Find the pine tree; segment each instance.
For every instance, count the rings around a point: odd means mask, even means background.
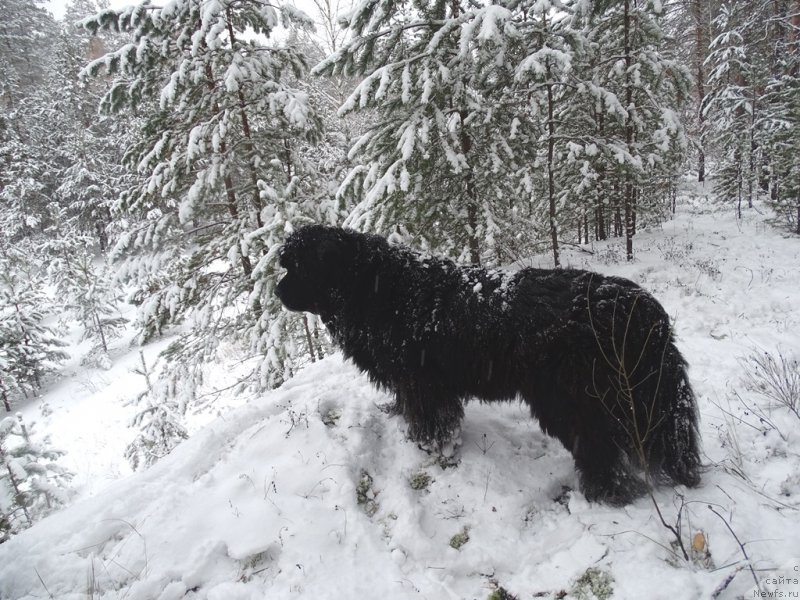
[[[712,32],[712,21],[718,16],[723,0],[675,0],[664,3],[663,28],[668,37],[665,45],[670,56],[678,59],[689,68],[692,76],[692,103],[685,108],[689,111],[682,115],[682,121],[690,139],[691,159],[696,170],[696,180],[703,184],[714,160],[709,137],[713,124],[708,122],[707,116],[703,110],[708,92],[708,58]]]
[[[125,123],[93,118],[98,94],[91,87],[77,81],[79,69],[93,50],[90,39],[81,28],[82,36],[71,23],[81,12],[97,10],[89,0],[78,0],[67,7],[66,22],[57,24],[45,13],[29,3],[25,8],[16,7],[25,19],[11,19],[12,25],[0,32],[7,43],[0,51],[0,63],[13,77],[3,98],[5,102],[0,117],[0,195],[5,209],[0,217],[1,224],[0,245],[20,244],[33,256],[41,257],[42,243],[56,233],[64,233],[64,228],[54,231],[52,217],[67,208],[73,224],[69,231],[83,231],[95,236],[102,250],[107,244],[108,206],[120,184],[119,140],[124,139]]]
[[[782,223],[795,233],[800,235],[800,150],[800,136],[796,135],[800,128],[800,77],[797,73],[797,54],[794,54],[794,71],[788,71],[786,75],[774,79],[767,88],[767,98],[772,104],[775,110],[768,118],[767,126],[769,133],[768,149],[771,160],[770,195],[769,202]]]
[[[349,154],[357,163],[340,187],[341,196],[355,199],[357,206],[347,221],[351,226],[413,237],[415,245],[434,249],[473,263],[497,260],[499,240],[510,230],[510,218],[518,207],[519,165],[507,142],[521,126],[504,95],[514,74],[506,62],[510,36],[504,33],[514,28],[512,11],[501,6],[439,1],[434,3],[414,3],[413,9],[394,3],[361,2],[346,20],[351,38],[343,47],[314,69],[316,73],[360,78],[360,82],[341,108],[340,113],[371,112],[376,121],[355,144]]]
[[[772,75],[765,89],[763,118],[764,140],[768,171],[769,203],[778,215],[780,222],[796,233],[800,233],[800,138],[797,134],[800,127],[800,2],[794,0],[781,6],[773,6],[772,26],[769,31],[774,42],[774,58]]]
[[[182,441],[189,437],[184,424],[184,417],[188,406],[194,401],[196,388],[196,377],[186,372],[189,367],[181,365],[176,369],[169,369],[167,376],[156,379],[152,369],[145,361],[143,353],[140,353],[141,366],[134,371],[145,378],[147,386],[145,390],[136,397],[135,404],[142,406],[130,425],[138,430],[133,440],[126,448],[125,456],[134,470],[148,467],[165,456]]]
[[[112,284],[112,277],[106,264],[94,255],[92,239],[74,232],[70,233],[56,231],[48,241],[45,249],[50,256],[48,274],[60,306],[77,320],[83,328],[83,339],[92,341],[93,345],[89,353],[83,360],[84,364],[92,363],[104,368],[110,368],[109,343],[121,334],[127,320],[121,316],[118,306],[122,299],[120,294]]]
[[[617,230],[625,235],[627,260],[633,259],[633,239],[638,226],[646,224],[648,218],[659,220],[669,205],[675,181],[682,167],[687,141],[680,117],[681,110],[690,93],[691,75],[685,67],[664,49],[665,34],[661,25],[663,6],[659,0],[604,0],[595,3],[587,23],[587,37],[594,50],[584,67],[589,96],[595,101],[585,104],[592,107],[596,122],[598,173],[608,179]]]
[[[277,7],[254,0],[195,1],[179,0],[162,7],[143,5],[122,10],[107,10],[84,22],[90,30],[111,29],[129,32],[133,41],[90,64],[86,71],[93,75],[105,70],[115,78],[103,101],[103,109],[112,112],[148,107],[139,141],[127,148],[126,163],[142,176],[137,184],[124,192],[115,215],[128,223],[111,255],[120,263],[120,276],[137,286],[132,299],[139,304],[143,340],[159,334],[166,325],[192,315],[191,332],[171,348],[170,358],[193,362],[213,357],[221,341],[249,344],[250,350],[263,356],[260,383],[275,386],[291,373],[299,352],[293,342],[305,340],[303,320],[284,312],[272,291],[278,279],[276,253],[293,221],[325,220],[325,207],[318,206],[308,181],[315,179],[308,162],[301,159],[305,143],[319,138],[319,121],[309,103],[307,94],[288,84],[289,77],[299,77],[306,65],[303,56],[291,45],[270,43],[278,25],[307,27],[308,19],[291,6]]]
[[[625,211],[629,259],[637,217],[659,216],[677,173],[686,142],[679,115],[691,83],[689,72],[663,50],[662,7],[658,1],[617,0],[601,2],[517,2],[507,5],[443,2],[407,9],[402,5],[362,2],[347,19],[351,35],[347,44],[316,68],[316,72],[359,76],[362,80],[340,111],[373,111],[378,115],[375,126],[353,146],[350,155],[358,161],[340,190],[361,200],[349,222],[359,227],[413,235],[426,245],[478,262],[481,252],[497,255],[496,240],[522,219],[530,219],[530,229],[547,234],[557,266],[562,233],[567,224],[581,223],[579,239],[588,237],[589,216],[604,213],[609,205]]]
[[[37,246],[45,230],[49,225],[49,208],[57,183],[53,167],[56,161],[56,151],[50,135],[53,129],[50,112],[42,95],[34,91],[19,107],[0,116],[0,200],[4,208],[0,218],[0,246],[6,247],[11,244],[21,244],[29,252],[35,255]]]
[[[73,474],[55,462],[64,452],[51,447],[47,438],[34,442],[32,433],[19,414],[15,417],[6,417],[0,421],[0,544],[10,536],[30,526],[37,520],[69,500],[69,483]]]
[[[40,233],[46,222],[47,209],[56,181],[50,168],[53,162],[54,148],[48,141],[49,133],[53,126],[41,97],[40,88],[46,79],[46,68],[57,29],[53,18],[36,2],[25,0],[2,0],[3,25],[0,29],[0,203],[5,207],[0,217],[0,245],[5,245]]]
[[[57,370],[60,362],[69,356],[61,349],[65,344],[55,336],[52,330],[43,323],[45,316],[43,310],[47,302],[40,289],[40,281],[22,272],[18,263],[6,257],[0,261],[0,391],[6,411],[10,413],[13,400],[20,395],[31,396],[42,387],[45,375]]]
[[[3,25],[0,29],[0,105],[3,111],[12,111],[19,107],[32,89],[41,84],[45,77],[46,57],[50,49],[50,42],[55,36],[56,24],[53,18],[43,7],[46,3],[42,0],[0,0],[0,12],[3,16]]]
[[[57,116],[57,126],[53,133],[53,144],[58,150],[57,164],[53,168],[57,175],[58,184],[52,196],[58,208],[59,229],[50,233],[92,236],[101,253],[106,251],[113,236],[110,208],[121,190],[129,186],[134,176],[130,171],[120,168],[125,147],[131,139],[137,117],[98,115],[97,108],[102,94],[103,82],[86,81],[78,77],[86,61],[106,47],[121,42],[121,36],[105,33],[97,38],[92,36],[76,22],[97,12],[97,4],[91,0],[74,0],[68,6],[56,41],[44,91],[50,99],[48,104]]]
[[[762,166],[766,159],[764,152],[764,112],[767,107],[764,96],[771,74],[769,36],[762,34],[764,20],[768,18],[768,8],[765,2],[744,2],[740,0],[729,0],[723,4],[718,16],[713,23],[715,34],[708,59],[710,67],[708,82],[711,91],[706,100],[705,113],[715,124],[714,142],[720,154],[715,192],[719,198],[736,201],[737,210],[740,217],[743,200],[750,208],[759,195]]]
[[[542,199],[543,206],[534,208],[534,214],[546,214],[548,235],[555,267],[560,267],[560,248],[567,224],[581,218],[587,187],[594,187],[594,182],[576,180],[575,174],[587,174],[575,168],[590,142],[584,117],[585,88],[579,68],[589,50],[583,25],[585,8],[575,3],[535,1],[518,3],[522,18],[518,24],[523,35],[519,46],[512,97],[526,100],[519,103],[520,121],[539,125],[528,128],[534,137],[516,134],[510,143],[516,156],[530,156],[522,163],[528,165],[526,180],[536,182],[533,195]]]

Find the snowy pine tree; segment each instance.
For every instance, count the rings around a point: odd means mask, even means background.
[[[497,257],[497,239],[518,228],[519,219],[531,219],[530,227],[550,240],[556,265],[562,229],[577,222],[583,224],[582,237],[587,237],[589,217],[609,208],[625,214],[629,258],[637,218],[659,213],[680,166],[686,142],[679,116],[681,103],[689,96],[690,73],[662,49],[661,2],[615,1],[594,2],[537,1],[506,3],[439,2],[422,7],[362,1],[346,19],[351,36],[347,44],[317,67],[316,72],[359,76],[362,80],[340,111],[375,111],[376,123],[353,147],[350,154],[357,162],[340,189],[360,202],[348,222],[362,228],[405,233],[418,238],[417,242],[478,263],[482,253]]]
[[[53,200],[58,206],[59,229],[50,233],[91,236],[99,250],[104,253],[113,241],[114,235],[110,209],[120,190],[128,188],[134,176],[129,170],[120,168],[126,144],[131,141],[137,118],[120,115],[98,115],[97,110],[104,86],[103,82],[81,80],[79,76],[87,60],[108,46],[120,42],[122,36],[104,32],[100,37],[94,37],[75,23],[80,19],[95,14],[98,8],[93,0],[74,0],[67,7],[48,70],[48,79],[45,89],[51,109],[57,116],[53,136],[53,145],[59,149],[55,168],[58,184],[53,193]]]
[[[713,24],[716,35],[710,46],[708,83],[711,90],[706,99],[704,111],[709,120],[715,123],[713,142],[719,153],[715,194],[725,200],[734,200],[740,215],[743,200],[751,207],[759,192],[758,182],[762,153],[759,139],[762,133],[760,118],[763,94],[769,75],[763,48],[757,48],[752,38],[754,23],[751,19],[755,7],[749,2],[732,0],[725,2]]]
[[[277,280],[276,252],[292,221],[325,220],[326,207],[317,204],[318,197],[307,181],[315,178],[311,164],[301,159],[305,143],[319,138],[319,121],[309,103],[308,95],[287,82],[305,69],[304,57],[292,46],[273,41],[278,26],[308,26],[307,18],[289,5],[278,7],[254,0],[195,1],[175,0],[160,8],[145,4],[119,11],[106,10],[84,23],[92,30],[117,29],[131,33],[131,42],[88,65],[90,75],[106,71],[115,78],[103,101],[104,110],[114,112],[146,105],[147,115],[139,140],[128,149],[125,162],[141,175],[138,184],[126,190],[115,208],[117,219],[128,224],[111,255],[120,262],[120,276],[137,286],[133,298],[139,305],[143,340],[159,334],[166,325],[191,316],[191,331],[174,347],[170,357],[191,363],[213,357],[221,341],[248,345],[251,352],[264,356],[260,369],[260,383],[273,387],[290,375],[300,352],[293,342],[305,340],[303,320],[285,313],[272,292]]]
[[[769,202],[783,224],[800,236],[800,159],[800,138],[797,134],[800,129],[800,51],[795,50],[787,56],[792,58],[787,67],[785,74],[773,78],[767,88],[766,98],[773,110],[767,118],[766,127],[769,134],[767,145],[770,158],[770,189]]]
[[[42,0],[0,0],[0,12],[3,16],[3,26],[0,30],[0,105],[5,110],[13,110],[21,105],[33,89],[42,83],[45,78],[46,57],[50,50],[52,40],[55,36],[56,24],[53,18],[45,9],[46,2]]]
[[[800,127],[800,2],[795,0],[786,4],[771,6],[773,10],[769,35],[773,41],[773,56],[771,76],[764,93],[762,115],[767,174],[762,170],[761,186],[764,187],[764,176],[768,177],[767,185],[769,189],[768,201],[778,216],[781,224],[800,235],[800,136],[796,135]]]
[[[660,219],[669,206],[674,182],[680,172],[688,142],[680,117],[682,108],[690,95],[691,74],[664,46],[665,34],[661,24],[664,8],[660,0],[598,0],[593,6],[586,23],[587,33],[592,49],[588,61],[582,67],[589,97],[594,101],[585,104],[592,111],[598,152],[594,153],[597,175],[608,191],[617,231],[625,235],[627,259],[633,259],[633,238],[638,227],[653,219]]]
[[[32,432],[22,419],[21,415],[0,419],[0,544],[10,536],[30,526],[37,520],[69,500],[68,484],[73,475],[55,461],[65,453],[51,447],[47,438],[35,442]]]
[[[43,384],[45,375],[58,369],[60,362],[68,357],[62,349],[65,344],[55,336],[52,330],[43,323],[45,317],[44,308],[49,304],[40,289],[40,281],[28,273],[22,271],[18,261],[3,257],[0,261],[0,391],[5,409],[10,413],[12,404],[19,395],[30,396],[36,393]]]
[[[798,205],[797,146],[798,103],[800,63],[800,49],[798,45],[799,9],[797,2],[782,2],[727,0],[713,24],[715,35],[708,59],[710,92],[704,109],[714,126],[714,140],[719,156],[716,195],[724,201],[735,201],[740,213],[744,200],[749,207],[760,198],[768,199],[784,223],[797,230]]]
[[[3,16],[3,25],[0,29],[0,199],[3,209],[0,219],[0,244],[26,243],[30,237],[40,235],[47,222],[47,208],[57,183],[52,167],[55,163],[56,145],[52,143],[51,132],[55,126],[42,89],[47,79],[47,68],[57,30],[56,22],[40,5],[44,3],[25,0],[3,0],[0,6]],[[35,244],[29,244],[26,251],[35,250]]]
[[[347,224],[384,233],[399,233],[414,238],[415,245],[434,249],[473,263],[497,260],[499,238],[511,230],[510,219],[520,207],[518,166],[507,140],[516,134],[513,108],[504,94],[514,75],[505,61],[514,28],[512,12],[506,7],[455,2],[415,3],[411,6],[363,1],[346,17],[350,38],[345,45],[314,69],[318,73],[360,78],[360,82],[340,109],[340,114],[359,111],[373,113],[376,121],[349,151],[356,164],[340,187],[340,194],[358,203]]]
[[[584,89],[579,78],[583,75],[578,69],[587,50],[587,42],[581,21],[583,7],[569,3],[544,1],[520,2],[517,7],[521,12],[518,26],[522,34],[516,61],[513,97],[526,100],[518,103],[519,116],[515,122],[526,123],[533,136],[520,136],[526,127],[518,124],[512,144],[515,156],[530,156],[522,163],[527,166],[526,181],[533,183],[534,223],[536,215],[547,215],[547,232],[556,268],[561,266],[559,248],[564,236],[561,232],[582,213],[581,201],[587,192],[585,182],[575,181],[576,161],[590,143],[585,121],[582,116],[586,99],[579,94]]]
[[[16,246],[34,262],[48,259],[45,249],[56,236],[88,233],[95,237],[102,250],[107,245],[109,217],[108,206],[119,184],[119,140],[124,139],[125,122],[97,121],[94,116],[98,93],[77,80],[78,72],[93,50],[92,41],[83,29],[80,35],[70,20],[97,8],[88,0],[77,0],[67,7],[66,22],[56,24],[49,15],[31,3],[16,4],[16,0],[7,0],[10,24],[1,30],[0,68],[9,79],[0,99],[0,195],[4,209],[0,215],[0,244],[5,248]]]
[[[107,265],[99,258],[94,255],[92,240],[86,236],[59,232],[53,234],[47,243],[47,250],[50,257],[48,268],[49,279],[54,286],[57,302],[83,326],[83,339],[92,341],[93,345],[88,355],[83,359],[83,363],[92,363],[104,368],[110,368],[109,347],[111,340],[120,335],[127,320],[118,312],[122,294],[117,291]]]
[[[140,351],[140,365],[134,372],[145,378],[146,388],[133,402],[140,407],[130,426],[137,429],[136,435],[125,451],[125,456],[133,469],[147,468],[166,455],[182,441],[189,437],[184,424],[184,419],[187,408],[195,398],[197,377],[187,372],[188,367],[182,365],[168,370],[164,377],[156,378],[151,366],[147,365],[144,354]]]

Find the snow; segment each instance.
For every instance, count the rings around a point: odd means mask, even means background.
[[[410,69],[408,64],[406,64],[403,69],[401,77],[401,87],[402,85],[401,102],[404,104],[408,104],[411,100],[411,93],[412,89],[411,74]]]
[[[706,471],[697,490],[658,488],[654,496],[667,524],[681,523],[682,539],[696,560],[687,562],[669,550],[675,538],[660,521],[649,498],[620,509],[587,502],[576,489],[577,478],[569,453],[541,432],[522,405],[469,403],[454,457],[444,461],[405,439],[403,420],[381,409],[392,400],[336,354],[311,365],[281,387],[241,405],[242,398],[221,395],[214,409],[218,415],[151,469],[131,475],[121,457],[133,408],[122,403],[144,385],[133,372],[139,351],[118,344],[110,372],[67,365],[68,377],[48,390],[42,400],[49,414],[39,415],[39,404],[22,410],[68,454],[60,461],[77,472],[79,500],[0,546],[0,597],[21,600],[46,597],[144,600],[300,598],[487,598],[498,585],[520,598],[582,598],[579,581],[591,567],[611,576],[614,598],[682,599],[756,597],[751,565],[763,590],[797,593],[796,577],[800,562],[800,430],[796,416],[750,391],[742,378],[749,356],[757,350],[796,356],[800,347],[800,290],[797,285],[800,243],[768,225],[760,209],[748,211],[738,222],[733,209],[714,207],[703,198],[679,203],[677,218],[636,236],[637,259],[628,265],[620,239],[592,245],[593,255],[565,248],[561,258],[573,266],[629,277],[655,294],[669,311],[699,399]],[[697,533],[707,544],[708,557],[690,546]],[[146,348],[149,362],[168,340]],[[211,376],[224,378],[230,365],[218,364]],[[548,266],[548,255],[529,259],[534,266]],[[456,549],[452,537],[466,533],[469,539]],[[770,424],[760,421],[751,408],[760,408]]]
[[[289,92],[284,92],[275,94],[276,99],[283,103],[283,111],[285,116],[291,125],[301,128],[307,127],[310,110],[308,93],[299,91],[293,91]]]
[[[511,11],[501,6],[492,5],[484,8],[481,23],[481,27],[477,39],[484,42],[489,41],[493,41],[500,45],[501,29],[505,27],[506,23],[511,21],[512,17]]]

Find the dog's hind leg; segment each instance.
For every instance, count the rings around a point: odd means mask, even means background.
[[[695,396],[687,377],[685,363],[676,348],[670,343],[664,358],[664,375],[656,392],[662,417],[649,448],[650,468],[656,478],[662,473],[674,483],[693,487],[699,485],[701,466],[699,455],[699,435],[697,429],[697,412]]]
[[[615,442],[611,434],[600,429],[584,430],[576,436],[571,449],[580,478],[580,487],[588,501],[599,501],[619,506],[626,505],[647,492],[647,484],[635,474],[626,454]]]

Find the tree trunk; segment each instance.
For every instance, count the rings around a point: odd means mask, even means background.
[[[477,235],[478,225],[477,210],[477,206],[474,200],[474,185],[470,176],[467,183],[468,195],[473,201],[469,202],[467,206],[467,217],[469,232],[469,240],[470,262],[474,265],[481,265],[480,254],[480,246]]]
[[[670,189],[671,211],[674,216],[676,212],[677,192],[677,184],[673,181],[671,184]]]
[[[794,0],[790,14],[789,41],[789,50],[791,55],[797,57],[800,53],[800,0]],[[800,61],[788,61],[790,66],[788,74],[792,77],[797,77],[800,73],[797,72],[800,70]],[[800,219],[797,226],[800,227]]]
[[[627,180],[624,186],[624,206],[625,228],[626,254],[626,258],[629,262],[633,260],[633,245],[634,227],[632,203],[632,197],[634,192],[632,183]]]
[[[796,225],[796,229],[795,233],[800,236],[800,204],[799,202],[797,206]]]
[[[742,216],[742,197],[743,193],[742,174],[742,168],[741,161],[736,162],[737,174],[737,218],[741,220]]]
[[[628,150],[632,155],[633,127],[631,120],[630,111],[633,104],[633,91],[630,79],[630,70],[632,65],[631,30],[630,0],[624,0],[624,18],[623,22],[624,36],[624,55],[626,67],[625,78],[625,87],[626,109],[628,113],[625,126],[625,137]],[[633,261],[633,237],[635,233],[634,212],[633,202],[634,198],[634,185],[630,171],[630,166],[627,166],[624,176],[623,191],[623,197],[625,221],[626,257],[628,261]]]
[[[698,182],[705,182],[705,118],[702,111],[705,97],[705,74],[704,63],[707,57],[709,44],[708,35],[708,27],[709,13],[708,0],[692,0],[691,10],[694,23],[694,55],[697,99],[698,156],[697,173]]]
[[[561,268],[558,237],[557,216],[557,209],[555,193],[554,155],[555,137],[554,108],[553,84],[549,83],[551,80],[551,72],[548,60],[546,68],[548,111],[548,131],[547,154],[548,186],[549,214],[549,220],[550,232],[554,263],[555,268]]]
[[[470,167],[466,175],[467,217],[467,224],[468,244],[471,264],[476,265],[480,265],[480,245],[478,237],[478,203],[473,173]],[[463,124],[467,116],[466,111],[460,110],[459,112],[461,119],[462,130],[460,136],[462,152],[467,159],[472,147],[472,141],[469,136],[463,128]]]
[[[303,314],[302,317],[303,322],[309,350],[312,362],[316,362],[317,359],[312,337],[310,329],[308,324],[308,320],[306,314]]]
[[[246,109],[246,105],[243,93],[239,89],[238,96],[240,117],[242,121],[242,129],[244,136],[243,146],[245,151],[252,189],[252,200],[253,214],[251,214],[251,219],[259,229],[263,226],[261,215],[262,208],[260,194],[258,187],[258,176],[253,163],[255,152],[249,121]],[[233,29],[231,11],[229,7],[226,11],[226,18],[231,48],[235,52],[236,37]]]
[[[8,394],[8,390],[6,386],[4,381],[0,378],[0,390],[2,393],[2,398],[4,407],[9,414],[12,410]]]
[[[750,145],[749,162],[748,185],[748,208],[753,208],[754,195],[757,200],[758,186],[754,185],[757,176],[756,171],[756,159],[757,143],[755,139],[755,134],[757,115],[757,93],[755,84],[751,85],[752,93],[752,106],[750,124]]]
[[[605,167],[601,164],[598,168],[597,191],[598,189],[597,212],[598,226],[597,239],[602,240],[606,240],[610,232],[608,226],[609,220],[605,219],[606,211],[606,206],[608,202],[606,172]],[[599,110],[598,117],[598,137],[602,139],[604,135],[604,113]]]
[[[108,352],[107,344],[101,320],[96,310],[93,310],[92,313],[95,324],[101,343],[104,352],[107,354]]]
[[[605,217],[605,208],[602,204],[597,207],[597,230],[596,239],[601,240],[607,240],[607,227]]]
[[[236,194],[232,179],[227,169],[223,180],[226,196],[226,207],[234,223],[239,220],[239,213]],[[238,251],[241,265],[245,275],[248,279],[251,277],[253,269],[252,264],[248,256],[242,250],[240,245]],[[207,85],[210,90],[214,90],[216,86],[213,76],[211,65],[207,64],[205,68],[205,72],[207,79]],[[220,153],[224,156],[227,152],[227,144],[223,139],[220,143]],[[217,115],[220,111],[219,105],[215,101],[214,106],[214,110]]]
[[[478,207],[477,194],[472,170],[470,167],[466,174],[467,222],[468,245],[470,256],[470,262],[475,265],[480,265],[480,243],[478,237]],[[462,152],[467,162],[472,145],[472,141],[464,128],[464,123],[468,115],[466,110],[460,108],[459,113],[461,126],[460,139]],[[462,14],[460,0],[450,0],[451,17],[456,19]],[[463,85],[467,87],[466,80]],[[444,10],[444,5],[439,6]]]
[[[585,245],[589,243],[589,225],[588,212],[584,212],[583,219],[584,241]]]
[[[594,213],[593,223],[594,229],[594,240],[597,241],[600,239],[599,236],[601,218],[601,211],[599,207],[595,206]]]

